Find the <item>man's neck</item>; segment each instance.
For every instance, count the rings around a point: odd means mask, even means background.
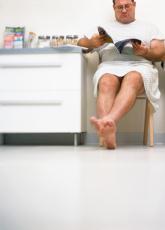
[[[129,24],[135,21],[135,19],[134,19],[127,21],[123,21],[117,20],[119,23],[124,24]]]

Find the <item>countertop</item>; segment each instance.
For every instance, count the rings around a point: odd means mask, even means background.
[[[83,47],[68,45],[64,45],[60,47],[51,48],[53,47],[43,48],[14,48],[10,49],[4,48],[0,48],[0,55],[7,54],[45,54],[62,53],[82,53],[83,49]]]

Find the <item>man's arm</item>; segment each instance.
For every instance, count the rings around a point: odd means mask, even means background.
[[[77,44],[78,46],[82,46],[90,49],[97,48],[100,46],[101,46],[106,42],[106,38],[105,35],[94,34],[91,38],[84,37],[79,39]]]
[[[163,40],[159,40],[156,39],[152,40],[149,47],[147,46],[143,43],[141,45],[134,43],[132,44],[135,54],[143,57],[151,61],[164,61],[165,59],[165,41]]]

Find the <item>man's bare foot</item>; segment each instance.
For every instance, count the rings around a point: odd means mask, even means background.
[[[114,121],[112,120],[103,120],[103,125],[100,127],[102,127],[100,131],[100,132],[104,139],[104,146],[108,149],[115,149],[117,147],[116,142],[116,125]]]
[[[91,117],[90,120],[92,124],[95,128],[99,137],[99,144],[100,146],[104,146],[108,149],[115,149],[117,147],[116,142],[116,125],[114,121],[112,120],[107,119],[103,118],[102,119],[98,119],[95,117]]]
[[[98,133],[100,132],[100,128],[99,119],[95,118],[97,117],[92,116],[90,119],[91,124],[93,125]]]
[[[100,130],[103,128],[102,125],[101,119],[97,119],[97,118],[93,116],[93,117],[90,118],[91,124],[95,127],[97,134],[99,138],[99,145],[100,147],[104,146],[104,137],[101,135]]]

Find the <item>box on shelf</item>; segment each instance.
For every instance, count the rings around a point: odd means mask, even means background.
[[[25,27],[7,27],[9,26],[5,27],[4,42],[4,48],[23,48],[24,46],[24,39],[25,31]]]

